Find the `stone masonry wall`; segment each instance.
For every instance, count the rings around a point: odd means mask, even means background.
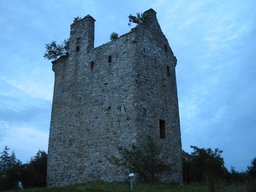
[[[139,25],[136,35],[136,40],[138,43],[136,55],[137,55],[136,64],[137,62],[136,72],[138,77],[137,86],[137,101],[138,107],[137,111],[140,112],[136,120],[137,130],[139,137],[142,141],[146,138],[145,135],[148,135],[154,138],[160,145],[167,162],[176,164],[176,169],[174,174],[165,177],[161,180],[165,182],[170,182],[174,181],[181,182],[182,180],[181,144],[178,102],[176,81],[175,72],[176,63],[177,61],[169,45],[167,40],[162,32],[155,15],[152,10],[150,23],[143,25]],[[160,138],[159,121],[162,120],[165,122],[165,138]]]
[[[143,142],[147,136],[151,136],[160,144],[167,161],[175,163],[176,167],[174,174],[166,176],[162,181],[167,182],[175,181],[182,182],[181,144],[178,106],[177,91],[175,73],[176,60],[168,43],[160,28],[154,10],[148,10],[152,17],[148,25],[140,25],[118,39],[93,49],[94,33],[83,32],[94,30],[94,19],[88,15],[79,23],[71,25],[70,52],[68,56],[64,56],[53,62],[53,69],[55,73],[55,80],[51,122],[49,142],[47,176],[47,187],[62,186],[91,181],[124,181],[128,175],[120,168],[109,163],[108,158],[113,155],[118,156],[118,146],[128,147],[133,143]],[[159,120],[165,121],[165,138],[160,138]]]

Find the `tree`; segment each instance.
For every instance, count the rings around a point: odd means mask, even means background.
[[[10,150],[6,145],[4,149],[5,150],[1,153],[0,160],[0,191],[2,190],[6,190],[15,189],[18,187],[18,183],[21,171],[21,161],[17,160],[14,152],[12,152],[10,156],[9,151]]]
[[[21,181],[24,187],[25,188],[44,187],[46,187],[46,179],[47,161],[47,153],[43,151],[39,150],[36,155],[32,158],[31,158],[29,163],[23,165],[23,167]]]
[[[256,157],[251,161],[251,165],[247,167],[247,171],[249,175],[252,179],[256,179]]]
[[[10,168],[11,164],[10,164],[11,162],[9,154],[9,149],[6,145],[3,152],[1,152],[0,161],[0,170],[2,173],[6,171],[6,170]]]
[[[183,173],[186,177],[185,181],[189,182],[193,182],[204,183],[208,180],[211,179],[221,178],[225,178],[228,172],[226,168],[224,166],[224,161],[222,157],[221,156],[222,151],[217,148],[213,150],[209,148],[208,149],[200,148],[199,148],[195,146],[190,147],[194,150],[190,155],[186,153],[183,153]]]
[[[148,137],[146,142],[139,145],[131,145],[131,148],[127,148],[121,147],[119,148],[119,152],[121,156],[121,158],[116,158],[118,157],[113,156],[109,159],[111,163],[124,168],[130,172],[133,172],[138,174],[139,178],[146,182],[156,182],[160,179],[161,175],[167,173],[171,173],[172,171],[172,164],[164,162],[163,158],[164,159],[166,159],[160,150],[161,148],[155,143],[151,137]]]
[[[150,19],[148,14],[146,13],[142,13],[144,14],[137,13],[136,16],[130,14],[128,17],[129,18],[129,22],[128,25],[131,26],[131,23],[134,23],[138,25],[143,23],[147,23]]]
[[[69,50],[69,40],[67,39],[68,40],[63,40],[65,41],[61,44],[57,44],[56,41],[53,41],[49,44],[45,44],[46,50],[46,52],[43,57],[49,60],[55,60],[59,58],[59,57],[63,55],[67,55]]]
[[[233,166],[232,165],[230,172],[229,172],[227,177],[226,180],[229,184],[241,184],[246,182],[247,180],[248,182],[248,174],[245,173],[247,172],[237,172]]]
[[[9,150],[9,148],[6,146],[1,154],[0,159],[0,191],[5,190],[18,189],[18,183],[21,182],[24,187],[24,188],[45,187],[46,185],[46,178],[47,160],[47,156],[46,152],[39,150],[36,155],[32,158],[31,158],[30,162],[26,164],[22,164],[16,157],[14,152],[13,151],[10,155]]]
[[[184,151],[182,153],[182,159],[183,175],[183,179],[184,183],[188,183],[192,181],[192,178],[190,178],[191,170],[191,162],[192,158],[190,154],[189,154]]]

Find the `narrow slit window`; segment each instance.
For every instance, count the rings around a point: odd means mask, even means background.
[[[164,48],[165,52],[168,52],[168,48],[167,45],[164,45]]]
[[[108,56],[108,63],[111,63],[112,61],[112,56],[110,56],[112,55]]]
[[[95,62],[91,61],[90,65],[91,71],[94,67],[94,63]]]
[[[166,138],[166,134],[165,121],[160,119],[159,121],[160,133],[160,138],[162,139]]]
[[[170,76],[170,67],[168,65],[166,69],[167,69],[167,76]]]
[[[80,45],[79,47],[80,43],[80,38],[77,38],[76,41],[76,52],[79,52],[80,50]]]

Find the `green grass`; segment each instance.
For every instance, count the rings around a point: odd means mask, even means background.
[[[45,188],[27,189],[21,191],[23,192],[131,192],[130,187],[128,183],[116,183],[98,182],[95,182],[91,183],[81,184],[66,186],[68,187],[50,188]],[[136,184],[133,189],[132,192],[203,192],[208,192],[207,188],[203,186],[182,185],[156,184]],[[217,192],[247,192],[246,187],[247,186],[234,186],[232,187],[224,187],[218,188]]]
[[[82,192],[132,192],[128,183],[116,183],[98,182],[94,182],[92,183],[81,184],[66,186],[68,187],[58,188],[43,188],[31,189],[21,190],[24,192],[45,192],[43,191],[50,192],[69,192],[73,191]],[[136,184],[133,188],[133,192],[163,192],[188,192],[186,191],[193,192],[197,192],[202,187],[194,186],[181,186],[177,185],[157,184]]]

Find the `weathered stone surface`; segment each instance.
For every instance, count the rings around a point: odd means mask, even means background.
[[[113,155],[118,156],[118,146],[128,147],[133,143],[143,142],[149,136],[153,137],[160,145],[167,162],[175,162],[175,171],[172,175],[168,175],[161,180],[165,182],[182,182],[181,141],[175,68],[177,61],[156,19],[156,12],[151,9],[147,11],[150,15],[150,21],[145,24],[141,24],[117,39],[101,46],[94,48],[94,19],[89,15],[71,25],[70,42],[70,51],[68,56],[64,56],[53,62],[53,70],[55,74],[55,80],[50,131],[48,156],[47,187],[63,186],[76,183],[95,181],[124,181],[128,176],[119,168],[109,163],[108,158]],[[160,119],[163,124],[160,126]]]

